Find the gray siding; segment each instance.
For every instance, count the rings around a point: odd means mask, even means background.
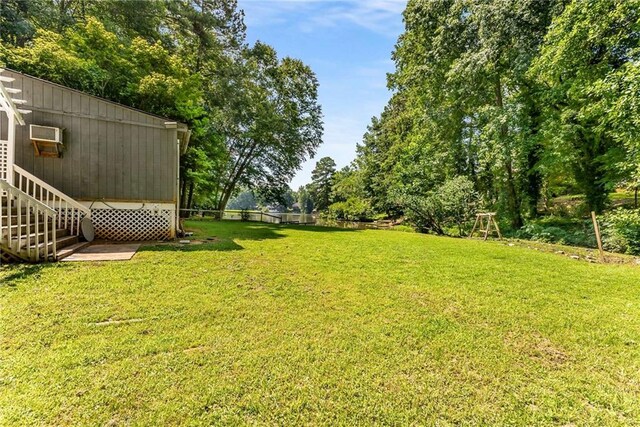
[[[51,83],[7,70],[4,75],[14,77],[15,81],[6,86],[22,89],[22,93],[16,96],[27,101],[27,105],[19,107],[34,111],[24,117],[27,126],[18,126],[16,133],[16,164],[68,195],[78,200],[137,201],[176,202],[177,153],[176,149],[177,129],[167,129],[164,124],[167,120]],[[36,157],[29,136],[29,124],[60,127],[65,129],[63,135],[64,150],[61,158]],[[6,120],[0,123],[0,131],[4,131]]]

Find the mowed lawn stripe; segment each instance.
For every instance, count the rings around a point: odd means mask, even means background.
[[[197,238],[216,237],[211,243],[146,247],[129,262],[4,267],[0,274],[0,423],[27,425],[270,424],[517,424],[634,424],[640,416],[640,268],[598,265],[493,242],[482,242],[389,231],[356,231],[299,226],[284,227],[247,223],[192,221]]]

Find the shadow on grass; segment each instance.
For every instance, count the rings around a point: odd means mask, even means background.
[[[37,279],[40,275],[43,269],[52,267],[50,264],[10,264],[8,265],[3,265],[0,271],[0,287],[3,286],[15,287],[16,285],[15,281],[27,279],[33,276]],[[9,271],[8,276],[3,274],[7,270]]]
[[[188,244],[172,243],[153,245],[144,245],[139,248],[137,252],[195,252],[210,251],[214,252],[219,251],[237,251],[245,248],[233,241],[225,240],[219,240],[217,241],[206,241]]]
[[[349,228],[332,226],[314,225],[285,224],[278,227],[282,229],[294,229],[300,231],[304,231],[324,233],[343,232],[352,232],[361,231],[365,228]]]
[[[247,240],[262,240],[282,238],[288,237],[280,232],[284,230],[291,229],[306,231],[325,233],[340,232],[348,232],[359,231],[356,229],[324,226],[293,224],[272,224],[257,222],[247,222],[226,220],[220,221],[195,219],[197,220],[187,220],[185,224],[188,231],[195,231],[195,237],[214,236],[224,238]]]
[[[190,252],[213,251],[233,251],[245,249],[237,241],[259,241],[288,238],[283,232],[289,229],[299,231],[306,231],[326,233],[352,231],[356,230],[333,227],[328,227],[290,224],[285,225],[250,222],[233,221],[225,220],[221,221],[209,219],[186,220],[185,224],[187,231],[194,232],[193,236],[184,240],[190,240],[194,243],[182,244],[178,241],[174,243],[142,246],[138,252],[151,251],[167,251]]]

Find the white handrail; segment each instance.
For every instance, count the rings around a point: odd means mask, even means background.
[[[40,248],[44,249],[42,255],[45,260],[51,258],[55,260],[57,256],[56,232],[55,227],[57,214],[55,210],[4,180],[0,180],[0,245],[11,254],[35,263],[40,260]],[[43,228],[42,237],[40,232],[41,216],[43,220]],[[14,217],[13,209],[15,209],[15,225],[13,217]],[[15,237],[13,232],[14,226],[16,230]],[[51,231],[49,227],[50,220],[52,227]],[[6,217],[6,225],[4,219]],[[51,233],[51,241],[49,235]]]
[[[56,214],[56,210],[26,193],[4,180],[0,180],[0,189],[14,194],[16,189],[21,192],[20,197],[28,200],[35,205],[40,209],[47,212],[51,214]]]
[[[14,165],[14,170],[17,175],[24,177],[35,183],[44,189],[60,198],[65,200],[69,205],[82,211],[88,215],[90,214],[90,209],[76,201],[62,192],[53,187],[45,182],[39,178],[28,172],[17,165]]]
[[[20,190],[28,194],[37,200],[52,208],[58,212],[57,221],[57,227],[69,230],[72,235],[80,235],[80,225],[83,215],[90,218],[91,214],[91,210],[37,177],[14,164],[13,168],[15,173],[15,186]]]

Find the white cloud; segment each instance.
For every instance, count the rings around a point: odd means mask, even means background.
[[[320,80],[320,101],[323,105],[325,128],[323,142],[314,158],[305,162],[291,184],[292,189],[309,182],[312,169],[319,158],[329,156],[335,160],[339,168],[347,165],[355,156],[356,144],[360,142],[372,116],[380,114],[389,97],[386,87],[386,73],[394,70],[394,63],[388,58],[398,35],[402,32],[401,15],[406,5],[406,0],[238,0],[240,8],[245,10],[245,18],[250,34],[271,43],[281,43],[274,45],[279,51],[296,56],[313,66]]]
[[[406,5],[406,0],[252,0],[240,0],[240,7],[246,11],[246,21],[249,26],[269,25],[289,23],[296,26],[299,31],[310,32],[320,29],[352,24],[389,37],[396,37],[400,32],[397,16],[402,13]],[[287,15],[295,14],[298,19],[292,20]]]

